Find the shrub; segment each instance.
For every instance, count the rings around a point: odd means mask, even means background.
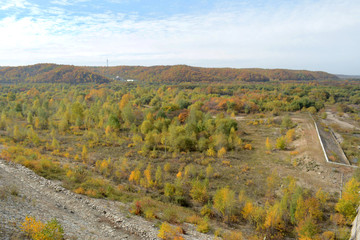
[[[193,215],[189,217],[185,220],[188,222],[192,224],[197,224],[203,219],[199,216],[197,215]]]
[[[291,143],[295,138],[295,129],[291,129],[289,130],[288,130],[285,137],[288,142]]]
[[[282,137],[277,138],[276,143],[276,148],[281,150],[285,150],[286,148],[286,140],[284,136],[280,136]]]
[[[291,151],[290,154],[291,156],[295,156],[299,154],[299,152],[297,151]]]
[[[327,231],[322,234],[322,239],[325,240],[334,240],[335,238],[335,233],[331,231]]]
[[[205,218],[200,220],[200,221],[197,225],[197,231],[202,233],[206,233],[209,232],[210,229],[209,220],[206,216]]]
[[[202,216],[213,217],[214,215],[212,208],[210,204],[205,204],[207,205],[204,205],[200,211],[200,213]]]
[[[249,144],[245,144],[244,147],[244,149],[248,150],[252,150],[252,145],[248,143]]]
[[[30,216],[26,216],[25,221],[23,222],[21,227],[22,231],[26,233],[26,235],[34,240],[62,240],[64,237],[64,232],[62,227],[55,218],[45,224],[40,221],[37,221],[34,217]]]
[[[224,218],[225,221],[226,217],[230,216],[232,211],[235,206],[235,195],[234,191],[233,191],[227,187],[223,188],[222,188],[216,191],[213,201],[214,201],[214,208],[220,212]]]
[[[167,223],[168,222],[163,222],[160,228],[159,232],[158,237],[165,240],[183,240],[183,236],[182,238],[181,235],[183,232],[183,230],[179,227],[174,227]]]
[[[336,239],[341,240],[348,240],[350,237],[350,229],[347,227],[343,227],[339,228],[336,232]]]
[[[223,237],[223,239],[230,240],[242,240],[243,238],[242,232],[238,231],[232,231],[229,233],[225,233]]]
[[[142,211],[141,201],[136,201],[133,206],[132,210],[130,210],[130,212],[136,215],[141,215]]]
[[[342,214],[336,213],[334,215],[333,213],[330,217],[330,219],[334,224],[338,225],[343,226],[346,224],[346,220],[344,216]]]
[[[226,149],[223,147],[218,151],[217,155],[220,159],[221,158],[226,154]]]

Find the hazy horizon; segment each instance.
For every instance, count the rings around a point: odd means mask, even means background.
[[[360,77],[360,74],[346,74],[329,72],[321,70],[298,69],[276,68],[268,68],[250,67],[246,68],[236,67],[211,67],[213,66],[205,67],[192,65],[182,64],[177,64],[169,65],[171,64],[151,65],[123,65],[110,65],[110,63],[108,67],[132,66],[135,67],[137,66],[144,67],[169,66],[172,66],[183,65],[191,67],[208,68],[222,68],[243,69],[276,69],[291,70],[300,71],[305,70],[303,71],[328,72],[326,73],[342,76]],[[80,67],[106,67],[106,61],[104,65],[87,65],[67,64],[61,64],[48,62],[48,63],[43,62],[43,63],[26,64],[22,65],[0,65],[0,67],[23,67],[30,66],[38,64],[49,64],[64,65],[68,65]]]

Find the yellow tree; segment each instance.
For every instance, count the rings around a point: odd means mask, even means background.
[[[151,174],[152,168],[151,164],[149,163],[147,167],[144,171],[144,175],[146,180],[146,187],[150,187],[153,186],[154,183],[153,182]]]
[[[266,149],[267,151],[271,151],[272,150],[272,146],[270,142],[269,137],[266,138],[266,144],[265,142]]]
[[[209,164],[206,169],[206,174],[207,178],[211,178],[213,176],[214,172],[214,170],[212,166],[210,165],[212,164]]]
[[[246,203],[241,213],[242,213],[242,214],[244,218],[244,219],[249,220],[250,216],[252,215],[254,210],[254,206],[253,206],[252,202],[249,201],[247,202]]]
[[[276,148],[281,150],[285,150],[286,148],[286,138],[283,136],[282,136],[276,139]]]
[[[129,177],[129,181],[138,184],[140,183],[141,175],[141,173],[139,169],[134,169],[136,170],[132,171]]]
[[[160,166],[158,166],[155,174],[155,185],[157,186],[161,186],[162,184],[162,170]]]
[[[281,232],[284,231],[285,227],[285,224],[282,218],[283,216],[283,214],[280,202],[276,202],[275,204],[269,207],[268,208],[266,214],[265,221],[263,226],[265,230],[269,232],[271,234],[273,234],[277,232]]]
[[[221,158],[226,154],[226,149],[223,147],[218,151],[217,155],[220,159]]]
[[[236,204],[235,197],[235,192],[228,188],[230,187],[225,187],[216,191],[213,201],[214,201],[214,208],[220,212],[224,218],[224,220],[227,220],[229,216],[231,216],[233,208],[235,207],[235,202]]]
[[[356,215],[356,210],[360,202],[360,193],[359,195],[360,188],[360,184],[355,178],[351,178],[346,184],[343,191],[342,196],[339,200],[335,207],[336,210],[340,213],[345,216],[348,222],[350,223]]]
[[[14,126],[13,135],[15,140],[17,141],[21,139],[21,135],[18,125],[16,125]]]
[[[291,143],[295,138],[295,129],[292,129],[288,130],[285,136],[286,139],[288,143]]]
[[[216,153],[212,147],[211,147],[207,150],[206,154],[211,157],[215,156]]]
[[[124,94],[122,97],[121,102],[120,100],[119,107],[121,111],[129,102],[132,97],[132,95],[130,94]]]
[[[88,151],[85,145],[83,145],[82,152],[81,156],[84,163],[87,161],[88,157]]]
[[[159,230],[159,232],[158,237],[165,240],[184,240],[184,238],[180,235],[184,232],[183,231],[180,227],[174,227],[167,223],[168,222],[163,222]]]
[[[202,203],[206,202],[208,198],[207,189],[207,183],[206,181],[202,182],[198,179],[192,182],[192,187],[190,191],[190,195],[194,201],[198,201],[196,202]]]

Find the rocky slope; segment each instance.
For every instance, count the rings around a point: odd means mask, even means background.
[[[65,239],[127,239],[131,240],[150,239],[157,239],[158,230],[155,226],[153,222],[149,222],[140,217],[132,215],[128,212],[129,207],[123,203],[101,199],[95,199],[74,193],[62,187],[61,183],[48,180],[35,174],[34,172],[21,165],[10,163],[0,159],[0,239],[23,239],[20,227],[26,216],[32,216],[43,222],[47,222],[53,218],[57,219],[64,229],[65,235]],[[186,234],[183,239],[213,239],[213,237],[196,232],[192,225],[185,226]]]

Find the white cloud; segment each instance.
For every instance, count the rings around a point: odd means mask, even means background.
[[[5,0],[1,2],[0,3],[0,10],[6,10],[12,8],[25,8],[29,5],[31,5],[25,0]]]
[[[67,6],[72,5],[83,2],[87,2],[90,0],[52,0],[51,3],[56,5]]]
[[[224,7],[209,13],[198,15],[181,14],[159,19],[143,19],[137,16],[111,12],[81,16],[67,15],[66,11],[60,7],[42,10],[40,14],[20,18],[10,17],[0,19],[0,30],[3,34],[0,40],[0,65],[9,65],[30,64],[38,62],[51,62],[84,65],[101,65],[108,57],[111,64],[144,64],[148,65],[159,64],[189,64],[201,66],[264,67],[299,68],[353,74],[357,73],[356,59],[360,54],[360,49],[357,45],[360,39],[360,3],[355,0],[322,0],[315,2],[305,1],[295,5],[285,4],[270,8],[255,8],[248,5],[235,6],[231,9]],[[32,7],[25,1],[17,0],[16,7]],[[55,0],[64,3],[74,3],[74,0]]]

